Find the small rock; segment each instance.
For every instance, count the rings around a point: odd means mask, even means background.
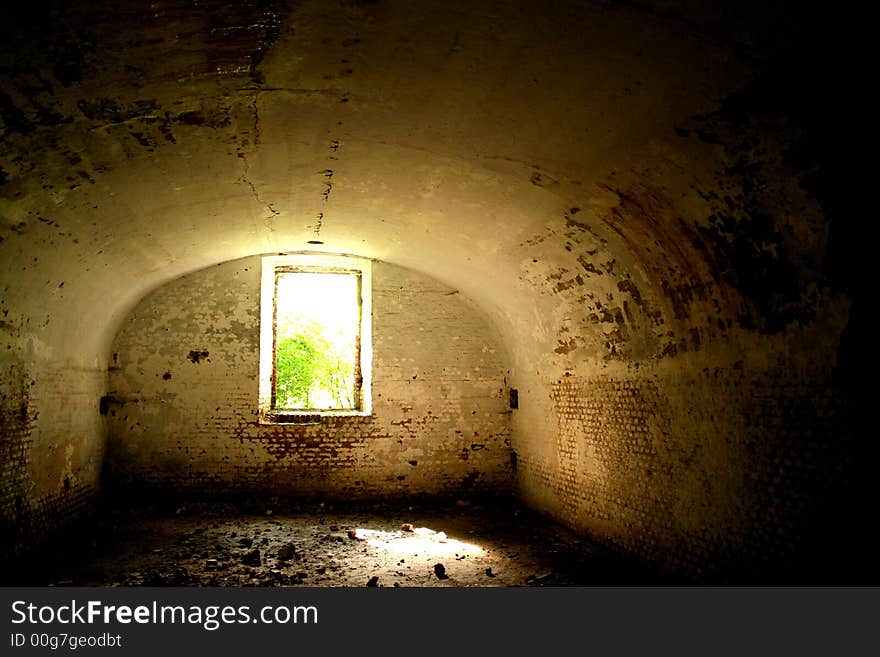
[[[247,537],[243,537],[239,539],[238,544],[243,547],[249,548],[253,545],[253,541],[251,538]]]
[[[348,530],[347,534],[350,539],[358,540],[362,540],[357,535],[357,534],[356,530],[351,529],[349,530]]]
[[[330,531],[339,531],[340,529],[338,525],[336,524],[334,524],[329,527]]]
[[[278,550],[277,554],[277,558],[282,561],[287,561],[292,559],[296,557],[296,549],[294,543],[286,543],[281,546]]]
[[[546,582],[552,578],[553,574],[552,572],[548,572],[537,576],[533,575],[527,578],[526,583],[532,585],[540,585]]]
[[[444,565],[440,563],[434,564],[434,572],[438,579],[443,580],[448,579],[448,575],[446,574],[446,570]]]
[[[244,565],[253,566],[257,566],[261,565],[261,554],[259,549],[255,548],[247,552],[243,555],[241,561]]]
[[[407,532],[413,532],[414,528],[412,524],[408,523],[404,523],[400,527],[402,531]]]
[[[318,574],[322,575],[326,573],[326,567],[321,566],[316,569],[317,574]]]
[[[265,545],[266,545],[270,542],[269,541],[268,537],[262,537],[261,541],[260,539],[260,544]]]
[[[218,560],[213,558],[205,560],[205,570],[217,570],[219,566]]]
[[[376,576],[372,576],[374,577],[371,577],[367,584],[368,587],[377,587],[378,585],[378,579],[380,579]]]
[[[485,572],[486,576],[494,578],[496,576],[493,572],[492,568],[490,567],[488,568],[486,568]]]

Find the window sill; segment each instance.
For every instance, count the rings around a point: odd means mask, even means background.
[[[291,411],[285,412],[281,411],[263,412],[259,413],[259,425],[318,425],[328,419],[343,417],[367,417],[371,415],[371,412],[356,410],[329,410],[327,411]]]

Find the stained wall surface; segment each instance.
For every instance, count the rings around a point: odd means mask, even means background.
[[[0,491],[0,556],[26,553],[48,537],[65,530],[73,519],[88,517],[93,513],[99,493],[105,445],[105,423],[99,412],[100,400],[106,389],[106,369],[93,362],[55,359],[51,349],[37,339],[29,340],[23,357],[13,356],[8,348],[0,356]]]
[[[460,293],[415,272],[381,262],[372,264],[373,356],[372,414],[365,417],[325,417],[316,425],[261,425],[258,421],[261,259],[257,256],[220,264],[168,283],[145,298],[127,319],[114,342],[109,381],[107,483],[129,493],[137,489],[152,495],[175,495],[187,500],[261,496],[327,500],[375,500],[422,494],[469,495],[475,492],[510,494],[513,484],[510,456],[510,415],[503,343],[483,314]]]

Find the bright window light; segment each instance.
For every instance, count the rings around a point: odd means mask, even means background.
[[[357,258],[301,254],[263,258],[260,400],[261,420],[269,422],[297,421],[302,415],[325,414],[369,414],[370,350],[369,262]]]
[[[326,409],[351,410],[357,407],[359,380],[358,346],[359,340],[359,273],[322,273],[280,270],[276,274],[274,407],[282,410]]]

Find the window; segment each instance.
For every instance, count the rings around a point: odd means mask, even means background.
[[[310,254],[264,257],[262,263],[260,365],[260,421],[266,423],[302,422],[324,415],[364,415],[370,412],[371,354],[370,261],[361,258]]]

